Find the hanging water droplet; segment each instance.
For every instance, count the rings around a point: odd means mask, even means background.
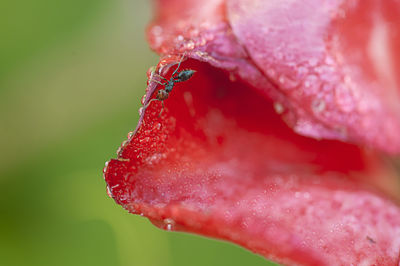
[[[112,192],[111,191],[108,185],[107,187],[107,195],[111,198],[113,198]]]
[[[165,220],[163,221],[165,225],[164,229],[168,230],[166,231],[170,231],[174,230],[175,225],[175,221],[174,220],[170,218],[165,218],[167,219],[163,219]]]
[[[110,161],[106,161],[105,163],[105,167],[103,169],[103,174],[105,174],[107,170],[109,162]]]

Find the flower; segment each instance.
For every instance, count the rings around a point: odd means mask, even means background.
[[[219,0],[197,1],[159,0],[157,17],[148,30],[150,44],[161,56],[159,66],[149,71],[149,81],[138,126],[118,152],[118,158],[110,161],[104,170],[110,196],[130,212],[146,216],[156,225],[164,229],[191,232],[234,242],[268,258],[284,264],[317,265],[342,265],[361,264],[398,265],[400,252],[400,230],[399,185],[395,171],[382,157],[382,153],[396,154],[400,152],[399,72],[397,67],[400,54],[393,48],[400,43],[400,9],[396,1],[305,1]],[[175,84],[166,101],[150,101],[159,89],[164,89],[160,75],[169,80],[179,61],[183,61],[178,70],[191,69],[197,71],[190,80]]]

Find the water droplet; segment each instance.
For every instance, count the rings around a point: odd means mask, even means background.
[[[165,227],[164,225],[164,229],[168,230],[166,231],[170,231],[174,230],[175,225],[175,221],[174,220],[170,218],[166,218],[165,220],[164,218],[164,222],[163,220]]]
[[[156,36],[158,36],[162,34],[163,30],[161,26],[157,25],[155,26],[153,26],[151,30],[151,33]]]
[[[140,107],[138,111],[140,116],[142,115],[144,108],[145,107]]]
[[[146,74],[148,78],[149,80],[155,72],[157,68],[156,66],[152,66],[147,70]],[[150,80],[146,81],[149,82],[149,81]]]
[[[126,140],[122,142],[122,146],[125,147],[128,143],[130,141]]]
[[[195,45],[195,43],[191,40],[189,40],[189,41],[185,43],[184,47],[187,49],[191,50],[194,49]]]
[[[307,70],[309,69],[303,66],[299,66],[297,69],[297,73],[298,75],[297,79],[301,80],[301,79],[305,78],[309,71]]]
[[[151,156],[147,158],[146,157],[146,162],[151,165],[154,164],[158,163],[162,158],[166,158],[166,155],[165,154],[157,153]]]
[[[130,139],[133,137],[134,133],[132,130],[131,132],[129,132],[127,136],[129,140]]]
[[[305,93],[309,94],[313,94],[317,93],[320,88],[321,84],[321,83],[316,75],[308,75],[305,80],[304,83],[304,87],[308,90],[305,90]]]
[[[316,99],[312,102],[311,106],[312,110],[316,113],[319,113],[325,110],[326,104],[324,100],[320,99]]]
[[[138,141],[141,143],[146,143],[150,141],[150,137],[146,137],[141,139]]]
[[[154,123],[153,130],[160,130],[161,128],[161,124],[160,123],[156,123],[155,125]]]
[[[107,166],[106,166],[104,167],[103,168],[103,175],[104,173],[105,174],[107,170]],[[102,176],[105,177],[104,175]]]
[[[144,105],[146,98],[146,94],[142,96],[141,100],[141,104]]]
[[[292,89],[298,86],[299,84],[299,82],[295,80],[290,78],[290,77],[284,75],[280,75],[278,81],[279,79],[279,83],[281,83],[282,87],[280,88],[285,89]]]
[[[274,102],[274,108],[277,114],[281,114],[283,113],[285,109],[283,105],[282,104],[278,102]]]
[[[107,187],[107,195],[111,198],[113,198],[112,192],[111,191],[108,185]]]

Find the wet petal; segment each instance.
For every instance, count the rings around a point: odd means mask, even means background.
[[[198,70],[192,79],[176,85],[170,96],[165,102],[165,109],[160,117],[161,103],[157,101],[151,103],[143,115],[143,119],[136,132],[123,147],[119,154],[119,159],[111,160],[105,170],[105,176],[111,196],[130,212],[146,216],[163,229],[193,232],[234,242],[276,261],[287,264],[296,263],[308,265],[323,264],[375,264],[393,265],[398,261],[400,245],[400,208],[369,183],[377,176],[386,177],[394,175],[374,154],[367,153],[356,146],[336,141],[319,141],[297,135],[280,120],[273,108],[273,103],[249,89],[245,83],[238,81],[232,82],[227,74],[206,64],[191,60],[182,67]]]
[[[334,265],[399,265],[400,231],[399,184],[394,170],[372,151],[339,140],[369,146],[393,153],[399,152],[398,74],[395,59],[400,55],[391,45],[398,42],[396,8],[389,8],[395,1],[387,1],[378,8],[372,5],[380,1],[371,0],[361,7],[361,1],[225,1],[159,0],[158,15],[148,30],[150,44],[162,57],[157,67],[149,71],[150,81],[143,102],[146,106],[162,86],[152,81],[159,80],[156,73],[169,78],[176,66],[170,67],[184,56],[192,59],[183,63],[181,69],[189,68],[198,71],[190,80],[176,84],[165,103],[165,109],[159,101],[152,101],[146,110],[142,110],[138,126],[118,152],[118,158],[110,161],[104,172],[110,196],[132,213],[145,215],[155,224],[163,229],[193,232],[230,241],[284,264]],[[366,40],[375,34],[377,41],[365,48]],[[382,57],[374,47],[386,47]],[[370,26],[358,30],[364,22]],[[368,14],[376,14],[373,20]]]
[[[317,138],[339,139],[376,148],[393,153],[400,153],[400,53],[398,49],[400,42],[400,6],[398,1],[382,1],[378,0],[358,1],[323,1],[315,0],[297,1],[229,0],[228,5],[228,17],[235,35],[245,46],[252,59],[268,79],[284,93],[287,100],[283,105],[287,105],[290,111],[288,121],[295,131],[301,134]]]

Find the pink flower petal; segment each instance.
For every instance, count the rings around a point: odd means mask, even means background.
[[[338,139],[369,146],[393,153],[400,153],[400,65],[400,3],[394,0],[385,1],[375,0],[360,1],[326,0],[269,1],[259,0],[231,0],[227,2],[228,17],[235,35],[244,46],[257,66],[263,71],[264,75],[284,93],[287,101],[281,104],[290,110],[290,116],[287,120],[293,129],[300,134],[318,138]]]

